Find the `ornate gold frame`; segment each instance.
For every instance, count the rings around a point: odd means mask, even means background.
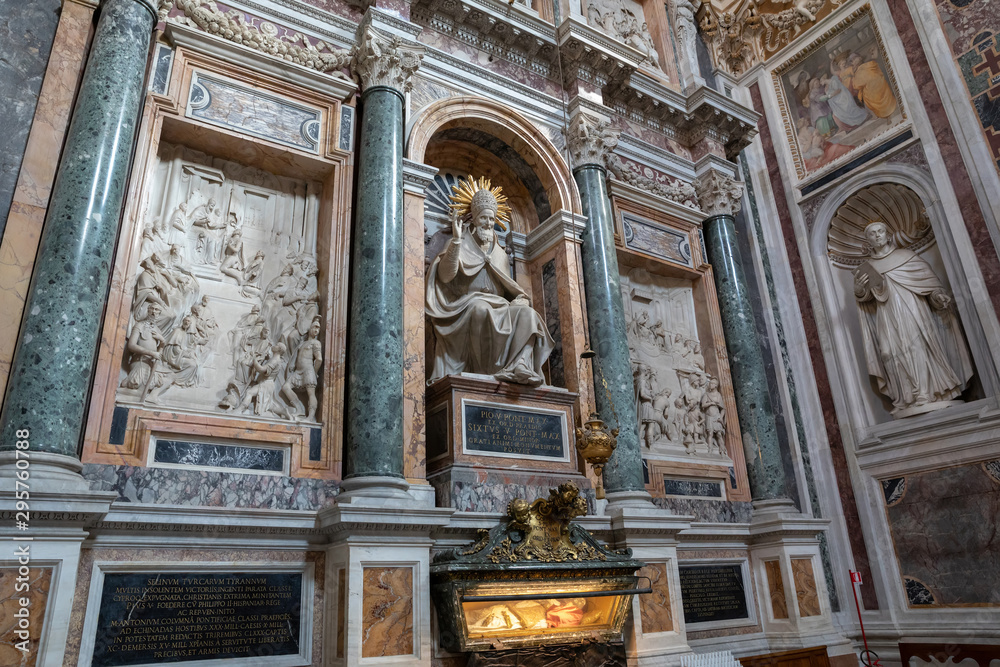
[[[887,138],[889,133],[899,129],[908,119],[905,103],[900,93],[895,73],[887,53],[881,31],[870,4],[866,4],[853,12],[780,65],[772,70],[773,82],[785,131],[786,141],[794,163],[798,180],[801,181],[809,176],[828,171],[833,167],[844,164],[852,156],[856,156],[859,149]],[[781,80],[782,76],[818,50],[822,45],[851,27],[867,15],[871,22],[876,43],[885,66],[889,82],[902,114],[902,119],[900,123],[837,159],[810,174],[806,170],[794,128],[790,121],[790,108]]]

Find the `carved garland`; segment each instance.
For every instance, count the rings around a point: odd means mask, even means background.
[[[159,0],[159,16],[161,21],[169,20],[186,25],[193,25],[210,34],[295,64],[343,78],[348,78],[340,71],[349,65],[350,52],[335,47],[321,40],[312,41],[305,35],[246,14],[236,9],[223,10],[212,0]],[[181,16],[169,15],[175,7],[182,12]]]
[[[701,210],[697,194],[693,186],[678,180],[671,181],[667,180],[660,181],[643,174],[637,165],[623,161],[619,156],[612,154],[606,158],[605,165],[613,177],[618,180],[668,200],[697,210]]]

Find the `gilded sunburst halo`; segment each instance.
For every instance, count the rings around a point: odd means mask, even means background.
[[[452,188],[453,193],[450,198],[451,202],[450,208],[456,212],[462,219],[471,212],[471,204],[476,193],[481,190],[489,192],[496,201],[496,221],[505,232],[509,229],[511,209],[507,204],[507,198],[502,192],[502,186],[491,187],[491,179],[482,176],[477,180],[469,174]]]

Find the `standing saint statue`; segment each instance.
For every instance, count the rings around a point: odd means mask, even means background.
[[[878,390],[893,402],[893,417],[899,418],[943,408],[955,401],[965,389],[974,372],[960,326],[950,308],[952,298],[926,261],[911,250],[897,247],[887,225],[879,220],[866,226],[864,233],[870,247],[869,259],[854,271],[854,292],[861,311],[861,322],[868,372],[877,382]]]
[[[435,335],[436,342],[431,380],[464,372],[492,375],[498,380],[534,386],[544,383],[542,368],[554,345],[541,316],[532,308],[526,292],[510,276],[510,267],[506,251],[499,245],[494,227],[498,223],[505,229],[509,219],[509,209],[500,187],[492,188],[488,179],[480,178],[478,183],[470,176],[455,186],[451,209],[452,239],[431,265],[427,278],[426,311]]]

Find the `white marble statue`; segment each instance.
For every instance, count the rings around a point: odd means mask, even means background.
[[[870,247],[869,258],[854,271],[854,293],[860,308],[863,340],[868,372],[875,380],[879,391],[893,402],[893,417],[899,418],[943,408],[958,400],[973,375],[972,365],[960,326],[951,308],[952,298],[927,262],[911,250],[897,247],[887,225],[875,220],[865,228],[865,236]]]
[[[464,372],[492,375],[498,380],[535,386],[544,383],[542,367],[554,346],[542,318],[532,307],[525,291],[510,276],[508,256],[498,241],[494,226],[507,215],[498,188],[490,189],[488,180],[482,179],[476,184],[471,178],[457,186],[451,218],[452,239],[431,265],[427,278],[426,311],[435,335],[435,346],[431,380]]]

